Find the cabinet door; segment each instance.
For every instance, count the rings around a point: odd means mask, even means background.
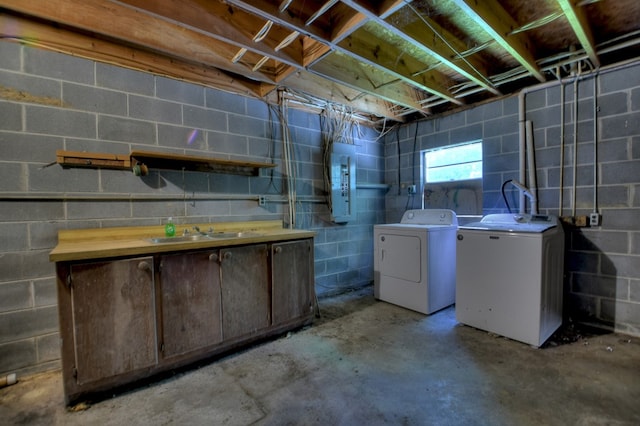
[[[153,257],[144,257],[135,259],[79,264],[71,265],[71,300],[73,316],[73,335],[75,347],[75,356],[76,380],[79,385],[133,371],[155,365],[157,361],[155,338],[155,312],[153,276]]]
[[[221,276],[223,319],[223,335],[225,340],[245,335],[253,334],[258,330],[266,328],[270,325],[270,309],[269,278],[267,248],[267,244],[256,244],[252,245],[226,248],[220,251],[221,261]]]
[[[160,281],[161,344],[163,356],[168,357],[185,353],[219,343],[222,339],[221,321],[219,264],[217,251],[204,251],[160,256]]]
[[[314,294],[313,279],[313,247],[312,240],[301,240],[272,244],[272,296],[273,324],[277,325],[295,319],[311,315],[313,311]]]

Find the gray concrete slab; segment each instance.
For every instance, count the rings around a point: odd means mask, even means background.
[[[310,327],[223,358],[203,367],[177,374],[173,377],[73,411],[64,407],[60,372],[54,372],[22,379],[15,385],[0,389],[0,418],[3,424],[56,425],[160,425],[178,424],[201,425],[396,425],[633,425],[640,424],[640,339],[614,333],[595,335],[572,329],[556,336],[552,343],[541,349],[458,324],[453,307],[427,316],[373,299],[371,287],[357,292],[320,300],[322,317]]]

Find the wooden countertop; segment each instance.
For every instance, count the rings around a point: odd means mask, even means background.
[[[269,221],[176,224],[176,236],[181,236],[186,228],[192,235],[194,225],[206,232],[212,227],[215,232],[251,232],[248,236],[208,239],[184,242],[154,243],[148,239],[159,237],[164,237],[164,225],[137,227],[95,228],[90,229],[62,230],[58,232],[58,245],[50,252],[49,259],[54,262],[97,259],[136,255],[148,255],[158,253],[210,248],[308,238],[316,236],[314,231],[287,229],[282,227],[282,221]]]

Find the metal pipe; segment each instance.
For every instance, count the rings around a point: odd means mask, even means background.
[[[105,194],[85,193],[28,193],[18,194],[11,192],[0,192],[0,201],[136,201],[140,202],[151,201],[202,201],[247,200],[258,201],[260,196],[254,195],[220,194],[211,195],[196,194],[186,197],[181,194],[164,194],[160,195],[150,194],[117,194],[109,193]]]

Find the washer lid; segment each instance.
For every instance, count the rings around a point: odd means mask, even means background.
[[[446,209],[417,209],[413,210],[408,210],[404,213],[400,223],[403,224],[426,225],[458,225],[457,216],[452,210]]]
[[[484,217],[481,221],[469,223],[459,228],[464,229],[473,229],[512,232],[535,233],[541,233],[558,225],[556,216],[542,215],[501,214],[491,214]]]

